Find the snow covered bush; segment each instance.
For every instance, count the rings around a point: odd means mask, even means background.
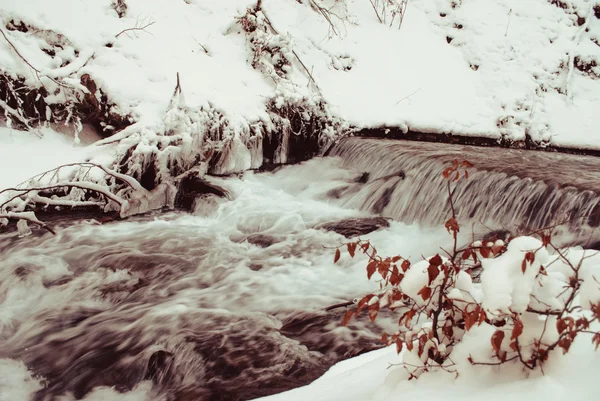
[[[348,128],[348,124],[333,115],[324,100],[317,82],[312,74],[293,47],[292,36],[280,34],[274,27],[258,1],[255,7],[248,8],[246,14],[238,18],[238,26],[246,35],[248,46],[250,50],[252,67],[259,71],[275,85],[275,95],[266,103],[270,120],[265,130],[267,145],[274,148],[271,162],[278,164],[304,160],[323,149],[343,131]],[[304,73],[310,84],[305,87],[297,84],[299,78],[293,79],[293,75],[299,72]],[[310,6],[317,10],[323,9],[319,3],[311,1]],[[300,154],[294,155],[293,151]]]
[[[405,12],[408,5],[408,0],[369,0],[376,15],[380,23],[391,26],[398,23],[398,28],[401,28],[402,23]]]
[[[482,325],[488,330],[477,330],[477,336],[489,336],[488,344],[475,355],[459,353],[472,364],[497,365],[508,363],[520,364],[530,370],[541,368],[557,349],[567,353],[575,338],[581,335],[590,335],[596,347],[600,346],[600,331],[594,329],[600,319],[600,258],[598,253],[575,249],[566,250],[557,248],[552,242],[551,228],[540,230],[527,236],[473,242],[465,246],[459,246],[458,235],[460,229],[452,197],[452,183],[463,177],[468,180],[469,162],[456,160],[442,174],[446,178],[451,216],[444,226],[453,237],[453,248],[413,264],[401,256],[381,257],[369,241],[358,240],[345,245],[350,256],[355,257],[360,251],[368,257],[367,278],[380,278],[380,291],[366,295],[358,301],[356,308],[347,311],[343,320],[344,325],[352,318],[366,310],[371,320],[375,320],[382,309],[399,312],[398,331],[390,334],[384,332],[382,340],[388,345],[395,344],[398,352],[406,349],[402,355],[403,364],[412,379],[434,368],[456,373],[457,360],[453,360],[453,351],[464,339],[466,333]],[[338,247],[333,262],[340,260],[341,251]],[[472,272],[481,271],[480,280],[474,279]]]

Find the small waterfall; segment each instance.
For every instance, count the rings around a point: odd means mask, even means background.
[[[331,150],[330,155],[341,157],[345,166],[365,173],[359,183],[334,192],[333,196],[340,199],[344,205],[376,213],[408,223],[415,222],[428,225],[441,225],[450,214],[446,184],[441,172],[455,159],[469,161],[475,166],[469,170],[469,181],[462,179],[453,185],[453,198],[460,221],[478,222],[488,227],[496,228],[533,230],[568,221],[569,231],[581,236],[600,224],[600,158],[521,150],[503,149],[364,138],[345,138]]]

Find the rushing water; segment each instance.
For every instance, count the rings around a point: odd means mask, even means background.
[[[231,202],[207,198],[196,205],[197,215],[171,213],[103,224],[83,221],[58,227],[57,237],[38,230],[37,235],[17,240],[15,232],[0,235],[0,377],[0,389],[10,400],[29,399],[114,399],[120,391],[133,399],[216,400],[248,399],[307,384],[337,361],[377,347],[382,328],[359,322],[352,329],[339,326],[341,309],[328,313],[322,309],[378,288],[377,283],[367,282],[363,260],[344,259],[333,265],[333,248],[346,241],[342,236],[313,228],[322,223],[365,214],[330,203],[328,193],[352,184],[362,174],[344,168],[340,159],[317,159],[299,166],[289,166],[269,175],[248,173],[242,178],[224,179],[222,184],[234,194]],[[415,256],[435,252],[440,244],[449,244],[449,237],[442,229],[430,230],[393,222],[390,228],[368,235],[383,253]]]
[[[600,158],[555,153],[390,140],[355,138],[346,138],[332,149],[331,155],[343,158],[345,166],[365,172],[366,185],[356,184],[331,194],[339,198],[343,205],[387,216],[400,221],[434,225],[443,224],[449,213],[447,182],[440,173],[455,159],[469,161],[475,166],[469,169],[470,178],[454,183],[453,198],[459,220],[497,229],[502,228],[514,232],[527,232],[565,222],[578,242],[587,241],[600,224]]]
[[[575,237],[598,224],[597,207],[600,190],[600,159],[541,153],[445,146],[348,138],[332,149],[333,156],[263,174],[246,173],[243,177],[222,179],[220,184],[232,193],[232,201],[208,196],[196,201],[194,215],[172,212],[101,224],[90,220],[62,223],[55,237],[40,229],[32,236],[18,240],[14,232],[0,234],[0,400],[196,400],[246,400],[296,387],[314,380],[335,362],[377,347],[381,331],[394,323],[380,318],[377,326],[360,320],[347,329],[339,325],[343,307],[328,312],[323,309],[377,289],[379,284],[366,280],[364,259],[344,257],[333,265],[333,249],[347,240],[337,234],[318,229],[321,224],[347,218],[378,214],[398,219],[388,228],[367,235],[383,255],[402,255],[417,260],[450,245],[450,238],[443,228],[424,228],[442,223],[450,214],[441,171],[452,158],[466,158],[474,164],[469,182],[459,182],[453,193],[461,221],[479,222],[494,228],[541,227],[567,215]],[[460,234],[471,237],[467,229]]]

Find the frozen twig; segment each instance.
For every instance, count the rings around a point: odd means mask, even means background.
[[[138,21],[140,20],[136,21],[136,25],[134,27],[125,29],[115,35],[115,38],[117,38],[123,34],[130,32],[144,31],[149,27],[155,24],[157,22],[153,20],[146,23],[143,21]]]

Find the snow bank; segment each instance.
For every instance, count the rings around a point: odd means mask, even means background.
[[[600,23],[589,1],[569,0],[555,5],[546,0],[484,0],[478,1],[410,0],[400,29],[380,24],[368,0],[316,1],[330,11],[332,25],[306,1],[262,0],[262,11],[274,31],[263,34],[268,51],[283,49],[282,55],[265,55],[271,65],[280,64],[290,84],[282,87],[255,57],[244,33],[235,21],[257,3],[249,0],[217,1],[128,0],[126,12],[121,19],[109,1],[91,4],[61,0],[50,3],[41,0],[1,1],[2,19],[5,33],[31,65],[50,78],[62,78],[83,91],[80,80],[87,73],[114,106],[112,110],[135,120],[139,143],[167,130],[165,119],[179,73],[186,106],[193,110],[214,110],[227,120],[226,134],[241,136],[246,146],[248,137],[264,135],[249,128],[254,123],[271,123],[268,105],[272,99],[323,98],[335,115],[359,127],[391,125],[429,132],[441,132],[522,140],[526,137],[563,146],[597,147],[593,112],[600,96],[600,72],[598,68]],[[0,40],[0,64],[8,75],[25,77],[31,86],[48,85],[48,79],[42,79],[19,57],[5,40]],[[21,24],[30,27],[26,33],[14,28]],[[239,168],[248,166],[240,161]]]

